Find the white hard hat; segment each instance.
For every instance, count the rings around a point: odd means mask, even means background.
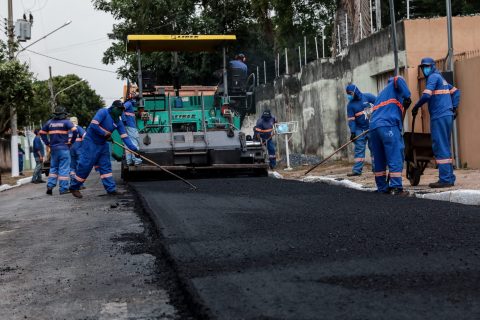
[[[73,124],[78,125],[78,118],[76,117],[70,117],[70,120]]]

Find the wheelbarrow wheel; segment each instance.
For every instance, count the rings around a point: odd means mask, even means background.
[[[408,174],[407,176],[411,185],[412,186],[416,186],[420,183],[420,179],[422,174],[422,170],[419,168],[415,167],[413,163],[409,162],[408,163],[408,168],[407,166]]]

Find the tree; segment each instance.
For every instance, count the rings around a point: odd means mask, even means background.
[[[22,115],[27,114],[28,107],[32,101],[34,93],[33,90],[32,73],[28,70],[28,66],[15,60],[0,62],[0,136],[5,135],[10,128],[11,113],[10,110],[13,106],[19,116],[19,120],[18,124],[21,125]]]
[[[91,88],[87,82],[83,81],[58,95],[56,99],[57,105],[64,106],[71,116],[77,116],[80,126],[87,126],[98,109],[105,105],[101,97]],[[47,80],[42,81],[35,81],[33,85],[35,96],[30,111],[30,119],[32,123],[37,124],[40,122],[44,122],[51,117],[51,96]],[[53,77],[53,86],[56,93],[80,80],[78,75],[70,74],[63,76],[57,76]]]

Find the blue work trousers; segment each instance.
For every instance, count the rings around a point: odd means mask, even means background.
[[[61,193],[68,191],[69,187],[69,182],[70,156],[70,149],[58,149],[51,151],[50,164],[50,169],[48,179],[47,187],[53,189],[57,184],[57,179],[59,182],[59,188]]]
[[[138,130],[139,129],[127,126],[125,128],[128,135],[133,144],[137,147],[137,150],[139,147],[139,135]],[[126,161],[128,165],[133,164],[138,165],[142,163],[142,159],[138,157],[127,151],[126,152]]]
[[[383,127],[379,127],[370,132],[371,144],[373,152],[374,162],[374,174],[378,192],[388,192],[390,188],[394,188],[403,189],[402,182],[402,176],[404,157],[404,144],[400,129],[398,126],[387,126]],[[389,186],[387,183],[387,166],[389,171]]]
[[[276,165],[276,153],[275,144],[272,139],[268,139],[266,143],[267,149],[269,156],[269,165],[271,169],[274,169]]]
[[[109,143],[101,144],[95,144],[91,139],[85,138],[82,143],[80,158],[77,164],[75,176],[71,179],[70,190],[79,190],[88,177],[93,167],[96,166],[96,170],[100,173],[100,177],[104,187],[107,192],[114,192],[116,189],[116,185],[113,178],[110,157]]]
[[[19,163],[19,173],[21,174],[23,173],[24,161],[24,157],[23,155],[19,155],[19,159],[18,157]]]
[[[453,161],[451,151],[451,137],[453,125],[453,116],[446,116],[431,121],[431,129],[432,145],[433,151],[439,171],[439,182],[444,183],[454,184],[456,179],[453,170]]]
[[[373,154],[371,144],[370,134],[368,133],[354,141],[354,146],[355,146],[354,150],[355,154],[354,157],[354,165],[352,168],[352,172],[357,173],[361,175],[365,160],[366,146],[368,145],[371,154]],[[360,135],[365,131],[361,130],[356,130],[355,134],[358,136]],[[372,168],[374,167],[373,160],[372,162]]]

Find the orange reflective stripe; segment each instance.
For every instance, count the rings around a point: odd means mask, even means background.
[[[110,134],[112,133],[101,126],[99,126],[100,129],[109,134]]]
[[[449,94],[450,94],[450,90],[446,89],[447,90],[435,90],[433,91],[433,95]]]
[[[39,134],[47,134],[47,132],[43,130],[41,130],[40,129]]]
[[[357,162],[364,162],[365,159],[363,158],[355,158],[354,161]]]
[[[76,175],[75,174],[74,179],[80,182],[84,182],[87,180],[82,178],[81,178]]]
[[[113,176],[113,174],[111,173],[106,173],[108,174],[104,174],[100,175],[101,179],[103,179],[108,178]]]
[[[255,128],[255,132],[256,131],[264,133],[268,133],[273,131],[273,128],[269,129],[265,129],[265,130],[257,128]]]
[[[432,90],[426,89],[423,91],[423,95],[424,94],[432,95]]]
[[[71,175],[75,175],[75,171],[71,171],[70,174]]]
[[[450,94],[452,94],[458,90],[456,87],[454,87],[450,90]]]
[[[52,134],[68,134],[68,131],[58,130],[54,130],[47,132],[51,135]]]
[[[372,112],[376,111],[377,110],[382,107],[386,106],[390,104],[394,104],[398,106],[403,114],[404,113],[404,109],[403,106],[398,100],[394,99],[390,99],[388,100],[383,102],[377,105],[372,108]]]
[[[78,128],[74,127],[70,130],[72,131],[76,131],[77,129]]]
[[[96,120],[92,120],[91,123],[99,125],[99,122]]]
[[[59,176],[58,179],[61,180],[66,181],[71,179],[67,176]]]
[[[128,136],[128,134],[123,134],[120,136],[123,140],[123,138],[127,138]]]
[[[402,173],[400,172],[390,172],[389,175],[391,177],[402,177]]]
[[[439,164],[449,164],[453,163],[453,159],[436,159],[436,163]]]
[[[57,178],[59,176],[57,174],[53,173],[49,173],[49,177]]]
[[[355,117],[351,117],[346,119],[348,119],[348,121],[354,121],[355,119]]]
[[[362,111],[357,113],[356,112],[355,117],[358,117],[364,114],[364,111]]]
[[[376,177],[385,176],[386,176],[386,171],[381,171],[383,172],[374,172],[374,174]]]
[[[130,116],[135,116],[135,113],[128,112],[124,112],[125,115]]]
[[[77,139],[74,141],[79,142],[83,141],[83,138],[75,138]]]

